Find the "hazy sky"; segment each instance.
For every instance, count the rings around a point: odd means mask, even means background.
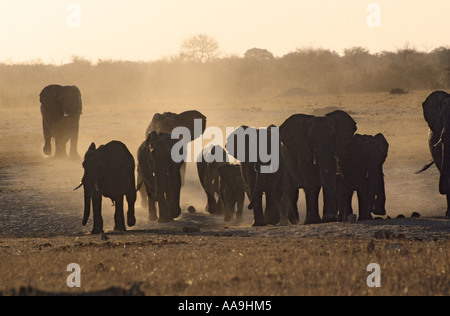
[[[198,33],[204,33],[216,38],[223,53],[242,55],[247,49],[255,47],[268,49],[279,57],[300,47],[320,47],[340,51],[355,46],[363,46],[374,52],[402,48],[407,44],[421,50],[429,50],[437,47],[450,45],[450,0],[77,0],[0,0],[0,61],[16,62],[41,59],[45,62],[61,63],[69,61],[71,55],[78,55],[96,61],[100,59],[153,60],[177,54],[183,40]],[[81,9],[80,13],[81,21],[80,27],[70,28],[67,23],[68,17],[75,17],[67,10],[70,3],[77,3]],[[367,12],[367,6],[375,2],[381,10],[380,27],[368,27],[367,18],[375,11]]]

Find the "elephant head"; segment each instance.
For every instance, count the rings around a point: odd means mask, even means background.
[[[190,142],[201,136],[204,132],[206,128],[206,117],[201,113],[197,111],[187,111],[179,114],[168,112],[161,114],[155,114],[146,132],[146,137],[153,131],[160,133],[165,133],[172,134],[173,130],[178,127],[183,127],[187,128],[190,132],[191,137]],[[195,124],[196,120],[200,120],[202,124],[201,129],[196,129]]]
[[[424,117],[431,131],[430,147],[435,163],[441,172],[439,188],[441,195],[450,194],[450,112],[450,94],[442,91],[435,91],[429,96],[423,104]]]
[[[309,192],[317,190],[317,188],[310,188],[311,185],[323,187],[324,195],[324,221],[333,221],[337,220],[337,212],[335,203],[336,185],[336,175],[339,153],[352,138],[356,130],[356,123],[348,114],[342,111],[336,111],[324,117],[318,117],[301,114],[293,115],[284,122],[280,128],[281,141],[291,153],[297,157],[298,168],[299,172],[305,178],[303,182],[308,199]],[[311,196],[311,205],[314,205],[314,210],[310,209],[307,215],[306,223],[315,223],[320,221],[316,208],[317,204]]]
[[[220,177],[219,172],[219,168],[230,164],[227,161],[227,153],[222,147],[217,145],[205,149],[202,153],[203,156],[202,159],[206,165],[204,177],[202,180],[203,185],[205,189],[206,193],[213,195],[219,192],[219,179]]]
[[[168,222],[180,216],[181,212],[180,203],[181,177],[180,169],[184,162],[175,162],[172,156],[172,150],[174,146],[178,141],[172,139],[170,134],[164,133],[152,132],[148,135],[146,143],[149,145],[149,154],[153,172],[156,180],[156,198],[158,202],[160,213],[160,222]]]

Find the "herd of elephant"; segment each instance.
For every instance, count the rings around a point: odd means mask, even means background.
[[[260,160],[241,159],[238,164],[231,164],[227,158],[229,154],[237,159],[236,153],[227,151],[228,143],[237,137],[234,132],[228,137],[226,146],[210,146],[202,151],[203,156],[223,157],[215,160],[201,159],[197,162],[198,177],[207,197],[206,210],[211,214],[224,216],[225,221],[242,221],[245,194],[250,201],[249,207],[254,213],[254,226],[299,224],[298,200],[300,188],[304,191],[306,199],[306,224],[345,221],[353,214],[352,197],[357,192],[360,221],[373,219],[373,215],[386,216],[386,198],[383,165],[388,155],[389,145],[382,133],[374,136],[356,134],[357,124],[348,113],[338,110],[321,117],[301,114],[292,115],[279,127],[278,148],[279,167],[276,172],[268,173],[261,172],[266,163]],[[201,120],[205,132],[207,118],[199,111],[188,111],[180,114],[171,113],[155,114],[145,134],[145,139],[137,151],[137,182],[135,177],[136,167],[134,158],[124,143],[116,141],[97,147],[93,142],[85,155],[83,163],[84,175],[79,188],[84,187],[84,211],[83,226],[88,223],[92,206],[94,220],[92,234],[99,234],[103,232],[101,209],[103,197],[110,198],[115,206],[115,231],[125,231],[124,196],[128,203],[127,224],[130,228],[136,224],[135,207],[138,191],[141,195],[143,206],[148,207],[150,221],[171,222],[181,215],[180,198],[186,164],[172,160],[172,150],[179,139],[172,139],[172,131],[179,126],[190,130],[193,142],[199,135],[194,135],[194,121]],[[40,95],[45,145],[44,152],[47,156],[52,154],[51,140],[55,139],[55,157],[67,157],[66,146],[70,140],[70,158],[79,159],[77,148],[80,117],[82,113],[81,91],[75,86],[66,87],[52,85],[45,88]],[[424,115],[431,131],[429,140],[433,163],[424,167],[423,172],[435,163],[441,173],[440,193],[447,195],[448,209],[446,216],[450,216],[450,157],[446,150],[450,144],[450,95],[442,91],[435,91],[423,103]],[[267,137],[267,142],[273,141],[269,128],[264,131],[241,125],[240,130],[257,134],[257,144],[261,144],[260,138]],[[321,189],[323,193],[323,217],[319,216],[319,196]],[[245,137],[245,148],[250,148],[252,139]]]

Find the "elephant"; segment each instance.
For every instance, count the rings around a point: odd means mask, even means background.
[[[160,133],[153,131],[147,137],[138,150],[138,171],[141,176],[137,189],[139,191],[141,187],[145,187],[148,200],[149,220],[154,221],[158,220],[156,208],[156,203],[158,203],[159,211],[159,223],[167,223],[172,221],[181,215],[180,201],[181,181],[181,174],[180,170],[184,162],[175,162],[172,157],[172,152],[173,146],[180,141],[172,139],[170,134],[166,133]]]
[[[220,181],[219,168],[230,164],[227,161],[227,155],[224,149],[220,146],[211,146],[204,149],[197,160],[197,169],[200,182],[207,196],[207,202],[206,211],[213,215],[219,215],[223,213],[224,206],[221,198],[220,197]]]
[[[275,126],[271,126],[263,134],[261,129],[245,126],[241,126],[232,133],[227,139],[226,147],[229,153],[240,162],[242,177],[244,181],[247,195],[250,201],[249,209],[252,209],[254,213],[254,227],[278,224],[281,220],[280,207],[282,192],[280,184],[282,177],[282,167],[280,166],[271,172],[263,172],[263,168],[269,167],[268,162],[263,162],[260,155],[262,151],[261,144],[265,142],[268,148],[277,148],[270,153],[276,161],[280,162],[279,149],[272,141],[272,129]],[[265,212],[263,212],[263,198],[264,192],[266,197],[266,205]],[[244,146],[239,145],[236,151],[236,144],[240,143]],[[279,143],[279,137],[277,137],[275,142]],[[245,149],[245,153],[239,152]],[[245,139],[241,136],[245,134]]]
[[[41,110],[43,126],[43,131],[45,144],[43,150],[46,156],[52,155],[52,146],[51,142],[53,137],[55,140],[55,158],[63,158],[67,157],[66,146],[70,139],[70,158],[75,159],[80,159],[77,152],[80,117],[82,113],[82,102],[80,90],[75,86],[70,86],[50,85],[43,89],[40,95]]]
[[[340,221],[346,221],[349,215],[353,214],[352,205],[352,199],[354,191],[357,191],[359,206],[359,219],[360,221],[373,219],[372,214],[381,216],[386,215],[385,205],[386,201],[385,187],[383,169],[383,165],[388,155],[389,144],[383,134],[378,134],[375,136],[356,134],[346,148],[344,153],[340,156],[337,180],[337,196],[336,198]]]
[[[162,114],[156,113],[153,118],[146,131],[145,140],[151,132],[172,134],[173,130],[178,127],[184,127],[188,129],[190,133],[190,138],[182,141],[190,142],[196,139],[202,135],[206,128],[206,117],[198,111],[192,110],[193,111],[188,111],[178,114],[167,112]],[[145,189],[145,182],[140,189],[141,203],[144,208],[148,207],[147,193]],[[183,185],[186,166],[183,164],[181,169],[182,183]],[[138,167],[138,182],[142,184],[143,176],[140,172],[141,168]],[[196,128],[195,124],[196,120],[201,120],[201,128]]]
[[[234,218],[237,223],[243,222],[243,210],[245,198],[245,185],[243,180],[240,165],[227,164],[219,168],[220,184],[219,191],[220,189],[220,198],[223,204],[224,212],[224,222],[231,222]]]
[[[446,195],[447,199],[447,208],[446,217],[450,219],[450,156],[448,153],[450,150],[450,94],[443,91],[435,91],[429,95],[423,104],[423,109],[424,117],[430,129],[429,136],[429,146],[433,161],[432,163],[426,166],[420,171],[417,173],[420,173],[426,170],[434,164],[435,164],[440,172],[439,191],[441,195]]]
[[[280,137],[283,144],[296,159],[297,167],[297,175],[302,177],[295,182],[297,186],[301,186],[305,192],[307,212],[305,224],[315,224],[325,222],[334,222],[338,220],[336,202],[336,175],[339,158],[344,149],[351,140],[357,130],[356,123],[347,112],[337,110],[323,117],[301,114],[294,115],[287,119],[280,127]],[[318,199],[321,189],[323,189],[324,207],[322,220],[320,217]],[[296,197],[291,193],[291,199]],[[292,206],[297,201],[291,201]]]
[[[80,186],[74,190],[84,187],[84,216],[82,224],[85,226],[89,220],[92,201],[94,220],[92,234],[103,234],[102,203],[103,196],[111,199],[115,206],[115,213],[114,217],[115,223],[114,231],[126,231],[124,215],[124,196],[126,197],[128,206],[127,219],[127,223],[130,228],[136,225],[135,212],[136,190],[135,177],[135,161],[125,144],[117,141],[113,141],[109,143],[96,148],[95,143],[92,143],[85,155],[83,164],[84,174]]]

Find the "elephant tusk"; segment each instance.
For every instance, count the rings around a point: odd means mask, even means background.
[[[434,145],[434,147],[438,147],[442,145],[443,141],[443,137],[444,135],[445,129],[443,129],[441,134],[440,137],[439,141]]]
[[[75,188],[74,191],[76,191],[82,187],[83,185],[83,183],[79,183],[81,184]]]
[[[440,138],[440,139],[434,146],[435,148],[441,146],[443,142],[442,138]]]

